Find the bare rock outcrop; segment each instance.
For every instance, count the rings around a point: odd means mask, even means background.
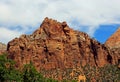
[[[105,43],[110,49],[115,48],[120,48],[120,28],[118,28],[116,32],[108,38],[108,39]]]
[[[63,70],[69,68],[71,68],[80,67],[82,64],[83,66],[87,64],[94,66],[103,66],[106,64],[110,63],[114,63],[114,59],[112,55],[111,55],[109,51],[105,46],[94,39],[90,38],[89,35],[83,32],[76,31],[70,28],[69,27],[66,22],[62,22],[62,23],[56,21],[48,18],[45,18],[43,22],[40,27],[34,33],[30,35],[22,35],[18,38],[16,38],[9,42],[7,46],[7,50],[9,54],[9,57],[17,62],[16,67],[21,68],[24,64],[28,64],[32,61],[38,71],[43,70],[48,70],[59,69]]]
[[[114,57],[115,63],[120,65],[120,27],[119,27],[116,32],[111,35],[105,43],[105,44],[109,49],[113,55]]]

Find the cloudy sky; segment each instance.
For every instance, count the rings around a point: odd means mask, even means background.
[[[70,27],[81,31],[87,32],[92,37],[94,37],[101,42],[104,43],[104,42],[120,25],[120,0],[0,0],[0,42],[6,43],[12,39],[22,34],[29,34],[39,27],[43,19],[46,17],[52,18],[62,22],[63,21],[67,21]]]

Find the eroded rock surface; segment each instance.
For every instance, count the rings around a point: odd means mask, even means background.
[[[112,53],[113,53],[114,59],[116,64],[120,64],[120,26],[115,33],[111,36],[109,38],[105,43],[105,45],[107,45]]]
[[[63,70],[69,68],[81,67],[80,66],[80,65],[84,65],[83,66],[87,64],[94,66],[102,66],[109,63],[114,63],[114,59],[112,55],[111,55],[109,51],[105,46],[94,39],[91,39],[87,33],[76,31],[70,28],[69,27],[66,23],[67,22],[63,22],[61,23],[56,21],[48,18],[45,18],[43,22],[40,27],[34,33],[30,35],[22,35],[18,38],[16,38],[9,42],[7,48],[8,54],[9,52],[9,57],[17,62],[16,67],[20,68],[21,67],[25,64],[29,64],[32,61],[38,71],[43,70],[50,70],[59,69]]]

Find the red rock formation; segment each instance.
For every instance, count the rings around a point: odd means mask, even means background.
[[[115,61],[115,62],[117,65],[119,61],[120,64],[120,28],[118,28],[116,32],[111,36],[109,38],[105,43],[105,45],[107,45],[110,49],[110,50],[113,54]]]
[[[120,28],[118,28],[116,32],[111,36],[110,37],[105,43],[106,45],[112,49],[113,48],[120,48]]]
[[[25,64],[29,64],[31,60],[32,61],[38,71],[43,70],[48,70],[59,69],[63,70],[67,68],[73,68],[81,66],[79,65],[84,65],[88,64],[96,66],[102,66],[109,63],[113,63],[112,59],[113,59],[109,52],[105,46],[94,39],[91,39],[87,34],[82,32],[76,31],[70,28],[69,27],[66,23],[66,22],[61,23],[51,19],[45,18],[45,19],[41,25],[33,34],[29,35],[22,35],[18,38],[13,39],[13,40],[8,43],[7,50],[9,54],[9,57],[17,62],[16,67],[21,67]]]

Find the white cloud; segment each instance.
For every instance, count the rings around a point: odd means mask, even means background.
[[[11,40],[16,37],[20,37],[19,36],[21,33],[14,30],[10,30],[5,28],[6,27],[0,27],[0,42],[3,42],[7,44],[8,41]]]
[[[81,29],[83,28],[78,26],[83,26],[85,25],[88,30],[86,30],[87,32],[88,33],[93,36],[95,31],[101,23],[102,24],[108,24],[115,23],[120,24],[119,20],[120,18],[120,0],[33,0],[0,0],[0,24],[7,24],[6,28],[11,28],[11,26],[18,25],[24,26],[23,27],[21,31],[22,32],[26,32],[28,28],[29,29],[28,25],[33,27],[32,28],[33,30],[34,26],[41,22],[46,16],[52,18],[56,19],[60,21],[67,21],[73,28],[75,27],[75,29]],[[78,24],[76,26],[74,26],[75,24],[71,21],[76,20],[77,20]]]

